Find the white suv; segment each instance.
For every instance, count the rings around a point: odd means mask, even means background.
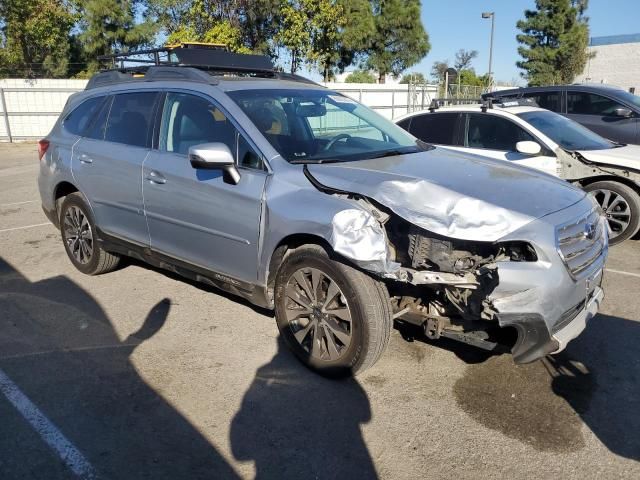
[[[463,105],[439,108],[435,102],[430,110],[411,113],[396,120],[397,124],[421,140],[449,148],[507,161],[539,170],[575,183],[593,194],[607,216],[611,232],[611,244],[619,243],[635,235],[640,228],[640,146],[625,145],[612,142],[587,129],[579,124],[556,113],[536,107],[525,99],[501,104]]]

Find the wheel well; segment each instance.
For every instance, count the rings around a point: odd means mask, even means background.
[[[628,186],[640,194],[640,186],[630,179],[621,176],[611,175],[604,175],[600,176],[589,177],[581,180],[578,182],[581,186],[585,187],[591,184],[601,181],[610,181],[620,183]]]
[[[301,246],[310,244],[319,245],[326,249],[329,253],[333,250],[327,241],[322,237],[310,234],[293,234],[282,239],[272,253],[269,264],[267,284],[269,295],[272,299],[272,294],[275,283],[275,278],[280,266],[287,254],[289,252]]]
[[[57,205],[59,200],[67,196],[72,193],[79,191],[74,185],[70,183],[65,181],[58,184],[55,190],[54,199]]]

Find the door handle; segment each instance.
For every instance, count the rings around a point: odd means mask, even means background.
[[[147,180],[152,183],[157,184],[165,184],[167,180],[166,179],[166,178],[159,173],[155,171],[150,171],[146,177],[146,181]]]
[[[89,156],[85,154],[81,154],[79,158],[80,162],[84,164],[91,164],[93,161],[93,159],[89,157]]]

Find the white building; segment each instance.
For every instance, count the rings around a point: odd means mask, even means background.
[[[634,34],[597,37],[591,38],[589,51],[596,55],[589,60],[582,75],[578,76],[575,81],[579,82],[611,84],[626,89],[635,88],[635,93],[640,95],[640,33]]]

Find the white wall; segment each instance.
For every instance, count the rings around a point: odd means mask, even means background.
[[[635,43],[625,43],[605,45],[601,45],[589,47],[589,51],[595,53],[595,57],[589,60],[582,75],[576,77],[576,82],[603,83],[621,87],[627,90],[631,87],[635,87],[636,94],[640,93],[640,42]]]
[[[48,134],[70,95],[85,88],[87,80],[41,79],[36,80],[16,79],[0,79],[0,87],[3,91],[9,118],[11,134],[14,141],[42,138]],[[389,119],[396,118],[412,110],[427,108],[431,101],[437,94],[437,86],[431,85],[411,92],[408,85],[392,84],[381,84],[326,83],[326,86],[357,100],[372,108]],[[8,141],[4,111],[0,102],[0,141]]]
[[[3,91],[7,111],[9,115],[10,129],[14,140],[43,137],[49,132],[63,108],[69,96],[75,91],[83,90],[88,80],[46,79],[31,80],[27,79],[1,79],[0,87]],[[0,140],[9,140],[6,126],[4,109],[0,100]],[[48,89],[42,92],[41,89]]]
[[[339,92],[356,100],[372,108],[382,115],[389,119],[396,118],[407,113],[413,109],[422,109],[424,98],[424,108],[428,107],[432,100],[437,94],[437,85],[428,85],[426,88],[418,87],[418,91],[410,92],[409,85],[405,84],[392,84],[342,83],[330,82],[324,84],[326,87]]]

